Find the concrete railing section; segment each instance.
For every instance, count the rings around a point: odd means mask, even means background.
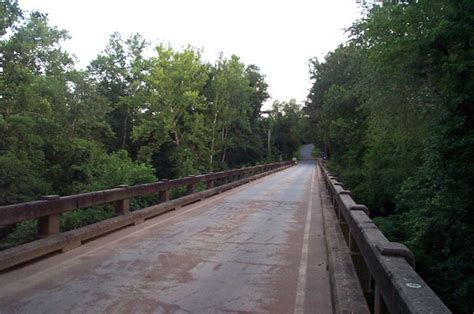
[[[343,184],[338,181],[336,177],[331,175],[320,160],[319,163],[335,210],[338,220],[351,253],[352,259],[361,285],[368,303],[372,305],[374,313],[451,313],[439,298],[415,271],[415,259],[410,250],[403,244],[389,241],[368,216],[368,210],[366,206],[355,203],[350,191],[344,189]]]
[[[67,251],[79,246],[84,242],[129,225],[137,225],[148,219],[166,212],[203,199],[291,166],[294,162],[288,161],[255,166],[232,170],[170,180],[163,180],[151,183],[132,186],[123,185],[112,189],[66,196],[48,195],[36,201],[10,205],[0,207],[0,225],[7,225],[37,218],[38,232],[41,239],[0,252],[0,271],[37,258],[56,252]],[[117,215],[112,218],[70,231],[60,233],[60,214],[66,212],[103,204],[113,204]],[[135,197],[147,196],[158,192],[160,202],[156,205],[131,212],[129,206],[131,199]],[[187,195],[170,201],[170,190],[186,187]],[[196,193],[196,186],[199,182],[205,184],[205,190]]]

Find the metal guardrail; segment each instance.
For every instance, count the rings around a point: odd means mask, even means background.
[[[330,174],[322,162],[318,161],[320,167],[340,224],[351,253],[358,277],[369,304],[373,304],[374,313],[451,313],[440,299],[415,271],[415,259],[410,250],[403,244],[389,241],[368,216],[368,210],[366,206],[355,203],[350,191],[344,189],[343,184],[338,181],[336,177]]]
[[[38,219],[38,232],[42,239],[5,250],[0,252],[0,271],[56,251],[66,251],[80,246],[83,242],[129,225],[137,225],[148,219],[166,212],[197,201],[259,178],[271,173],[292,166],[293,162],[289,161],[262,165],[170,180],[163,180],[151,183],[132,186],[122,186],[112,189],[60,197],[56,195],[44,196],[41,200],[4,206],[0,206],[0,225],[12,224],[27,220]],[[117,216],[77,229],[60,233],[60,214],[68,211],[110,203],[114,204]],[[158,192],[160,203],[146,208],[130,212],[129,207],[131,198],[149,195]],[[186,187],[187,195],[170,201],[170,189]],[[196,193],[196,184],[206,182],[206,190]],[[215,181],[221,185],[215,187]]]

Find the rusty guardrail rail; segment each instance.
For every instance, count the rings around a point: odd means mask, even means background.
[[[439,298],[415,271],[415,259],[410,250],[403,244],[389,241],[368,216],[368,210],[366,206],[355,203],[349,190],[345,190],[342,183],[338,181],[336,177],[331,175],[320,160],[317,161],[320,166],[340,225],[350,250],[356,271],[368,302],[373,304],[374,313],[451,313]]]
[[[44,196],[41,200],[4,206],[0,206],[0,225],[12,224],[27,220],[38,219],[38,232],[42,239],[11,248],[0,252],[0,271],[54,252],[60,251],[64,252],[79,246],[84,242],[126,226],[139,224],[148,219],[166,212],[197,201],[259,178],[279,170],[292,166],[293,162],[289,161],[262,165],[170,180],[161,180],[156,182],[131,186],[120,186],[116,188],[61,197],[57,195]],[[114,205],[117,216],[80,228],[60,233],[60,214],[68,211],[111,203]],[[159,204],[131,212],[129,208],[131,198],[159,193]],[[170,189],[186,187],[187,195],[170,201]],[[196,193],[196,184],[206,182],[206,190]],[[221,184],[215,188],[215,181]]]

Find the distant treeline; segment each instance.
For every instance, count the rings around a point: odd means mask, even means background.
[[[474,0],[419,0],[373,7],[349,29],[350,41],[328,54],[323,63],[312,59],[312,78],[314,82],[304,109],[310,117],[314,142],[329,155],[331,167],[355,194],[358,200],[368,205],[378,224],[392,240],[405,242],[416,255],[418,271],[454,311],[470,313],[474,310],[474,173]]]
[[[203,173],[291,158],[300,145],[302,111],[294,101],[273,104],[273,108],[265,115],[261,115],[261,107],[269,97],[264,76],[256,65],[244,65],[235,54],[229,58],[221,56],[212,64],[202,59],[200,50],[188,47],[178,51],[161,44],[156,47],[151,57],[145,57],[144,52],[151,47],[149,43],[137,33],[124,40],[119,33],[112,34],[106,47],[89,65],[86,70],[77,70],[74,58],[60,46],[69,36],[67,32],[49,24],[47,16],[39,12],[26,13],[20,9],[16,0],[5,0],[0,5],[0,32],[3,70],[0,82],[0,205],[29,201],[46,194],[64,195],[113,187],[122,184],[134,184]],[[61,230],[65,231],[109,217],[114,213],[109,207],[64,214],[61,218]],[[34,221],[13,226],[0,226],[0,249],[31,240],[34,236]]]

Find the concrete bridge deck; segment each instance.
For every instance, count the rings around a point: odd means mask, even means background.
[[[314,161],[306,160],[295,166],[214,197],[157,217],[137,226],[124,229],[84,244],[80,248],[48,258],[0,275],[0,312],[47,313],[70,312],[111,312],[212,313],[217,312],[332,313],[330,281],[327,264],[327,255],[323,227],[318,175]]]

